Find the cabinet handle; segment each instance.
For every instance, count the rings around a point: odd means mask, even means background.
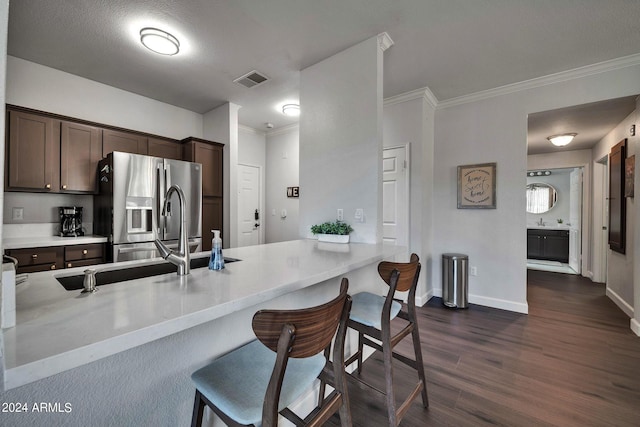
[[[54,270],[56,269],[56,265],[54,264],[50,266],[52,267],[49,269]]]
[[[32,254],[32,256],[31,256],[33,260],[37,259],[38,257],[38,255],[36,254]]]
[[[47,189],[51,189],[51,184],[46,184],[45,187]]]
[[[82,252],[83,255],[86,255],[88,252],[88,250],[84,249]]]
[[[72,263],[68,263],[67,266],[67,268],[71,268],[72,267]]]
[[[67,185],[62,185],[62,189],[64,190],[67,189]]]

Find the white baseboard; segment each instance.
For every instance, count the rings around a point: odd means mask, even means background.
[[[638,336],[640,336],[640,322],[639,322],[634,318],[632,318],[630,322],[630,327],[633,332]]]
[[[469,295],[469,302],[473,304],[510,311],[524,314],[528,314],[528,303],[521,303],[513,301],[474,295]]]
[[[419,308],[420,307],[424,306],[434,295],[433,289],[430,289],[425,293],[416,297],[416,304]]]
[[[634,318],[634,308],[630,305],[625,302],[616,292],[607,287],[606,290],[606,296],[610,298],[625,314],[631,318]]]

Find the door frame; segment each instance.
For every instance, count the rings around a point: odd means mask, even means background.
[[[265,232],[264,228],[265,220],[265,202],[264,194],[265,190],[264,185],[264,168],[260,165],[245,163],[238,163],[236,170],[236,180],[239,186],[239,175],[242,167],[249,167],[258,169],[259,183],[258,187],[259,195],[258,193],[260,217],[260,226],[258,230],[258,245],[264,244],[264,240]],[[237,190],[237,206],[236,208],[237,216],[235,220],[236,224],[236,242],[240,242],[240,223],[241,221],[239,209],[240,191],[238,185]]]
[[[406,224],[404,236],[406,243],[406,247],[410,252],[411,244],[411,234],[410,230],[411,222],[410,224],[411,217],[410,213],[411,207],[411,196],[410,192],[411,188],[411,143],[407,142],[406,144],[383,147],[382,159],[384,159],[384,151],[394,149],[404,149],[406,166],[405,167],[406,174],[405,175],[405,188],[406,200],[405,213],[402,219]],[[384,205],[384,198],[383,203]]]
[[[603,158],[594,161],[594,192],[596,197],[594,197],[594,220],[593,229],[594,233],[593,250],[592,281],[599,283],[607,283],[607,271],[608,243],[605,236],[608,232],[608,158],[606,154]]]

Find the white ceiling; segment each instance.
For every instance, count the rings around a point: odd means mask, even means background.
[[[279,103],[298,99],[299,71],[359,42],[386,31],[396,44],[385,52],[384,98],[427,87],[441,101],[640,52],[640,0],[418,0],[198,0],[182,1],[160,0],[15,0],[10,2],[8,54],[201,113],[228,102],[240,104],[240,124],[264,130],[264,122],[271,122],[277,127],[295,123],[275,110]],[[161,27],[181,39],[181,52],[172,58],[153,54],[139,43],[138,31],[145,26]],[[233,79],[254,69],[266,74],[272,80],[252,90],[233,84]]]
[[[542,112],[529,115],[528,120],[528,154],[537,154],[586,149],[590,149],[632,112],[636,109],[636,95]],[[564,133],[574,133],[578,134],[569,145],[562,147],[555,147],[548,141],[546,137]]]

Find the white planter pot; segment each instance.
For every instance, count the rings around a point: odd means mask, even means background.
[[[325,234],[318,234],[318,241],[320,242],[337,243],[349,243],[349,235],[345,235]]]

